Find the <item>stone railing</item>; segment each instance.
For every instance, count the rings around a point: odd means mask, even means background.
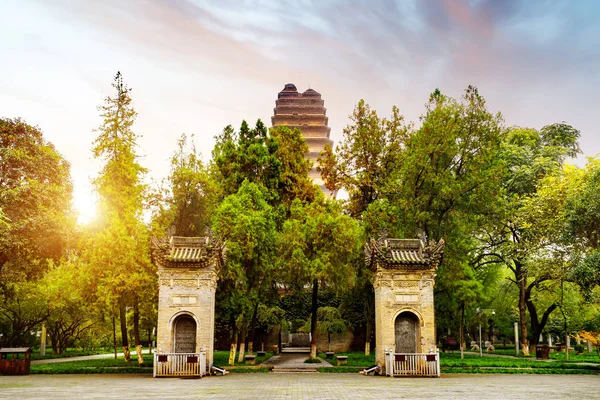
[[[153,377],[201,377],[207,374],[206,354],[204,351],[199,353],[155,353],[154,360]]]
[[[385,370],[387,376],[419,376],[440,377],[440,359],[439,350],[434,353],[395,353],[390,350],[386,350],[385,357]]]

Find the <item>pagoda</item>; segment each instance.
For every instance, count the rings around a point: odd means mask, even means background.
[[[291,83],[287,83],[281,92],[279,92],[272,120],[273,127],[283,126],[293,129],[299,129],[301,132],[309,148],[307,158],[313,163],[309,175],[313,182],[320,187],[323,192],[329,196],[333,193],[326,188],[317,169],[317,160],[326,145],[332,146],[333,142],[329,137],[331,129],[328,125],[328,119],[321,94],[312,89],[307,89],[304,93],[299,93],[295,85]]]

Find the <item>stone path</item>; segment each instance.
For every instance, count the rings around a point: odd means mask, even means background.
[[[317,368],[324,368],[333,367],[330,363],[322,359],[321,358],[321,363],[305,363],[304,361],[308,358],[308,354],[281,353],[282,354],[274,356],[262,363],[261,365],[269,366],[273,366],[273,372],[294,372],[294,370],[298,370],[302,372],[317,372]]]
[[[403,398],[432,400],[437,398],[454,399],[600,399],[600,376],[566,375],[444,375],[440,378],[409,378],[367,377],[357,374],[233,374],[199,379],[153,378],[146,375],[56,375],[0,376],[0,399],[38,400],[51,399],[96,399],[107,400],[127,398],[152,399],[265,399],[270,400],[313,399],[399,399]]]
[[[108,353],[106,354],[101,354],[84,356],[68,357],[64,357],[48,359],[32,360],[31,363],[32,365],[39,364],[62,363],[65,362],[78,361],[93,360],[98,359],[113,358],[115,353]],[[136,355],[136,351],[132,351],[131,354],[132,360],[135,360]],[[118,353],[117,356],[121,357],[125,354],[121,353]]]

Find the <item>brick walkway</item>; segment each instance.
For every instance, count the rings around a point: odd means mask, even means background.
[[[367,377],[356,374],[322,374],[230,374],[224,377],[207,377],[200,380],[158,379],[140,375],[38,375],[14,377],[0,376],[0,399],[104,399],[141,398],[178,399],[189,398],[212,399],[393,399],[405,398],[433,400],[438,398],[451,399],[571,399],[600,399],[600,376],[562,375],[447,375],[440,378],[417,378],[411,379],[376,377]]]

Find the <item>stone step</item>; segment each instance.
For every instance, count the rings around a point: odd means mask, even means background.
[[[287,347],[282,349],[281,353],[310,353],[310,347]]]
[[[273,368],[272,371],[274,373],[318,373],[317,369],[313,368]]]

